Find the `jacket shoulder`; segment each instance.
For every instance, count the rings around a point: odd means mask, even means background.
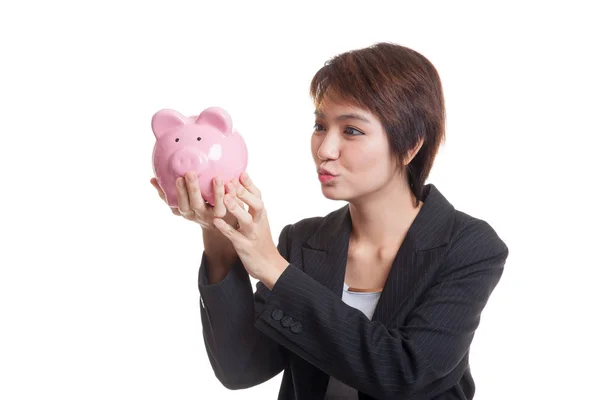
[[[283,229],[286,233],[287,239],[296,243],[303,243],[309,239],[312,234],[333,221],[341,217],[341,214],[345,211],[345,207],[335,210],[324,216],[315,216],[302,219],[294,223],[287,224]]]
[[[451,252],[471,252],[475,251],[487,253],[504,253],[508,254],[508,248],[506,244],[500,237],[494,228],[485,220],[470,215],[462,211],[456,210],[454,217],[454,225],[449,244]]]
[[[296,222],[288,225],[291,231],[291,235],[297,240],[304,240],[308,238],[321,224],[325,217],[321,216],[311,217],[302,219]]]

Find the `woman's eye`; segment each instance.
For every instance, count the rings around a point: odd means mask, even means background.
[[[350,136],[355,136],[364,135],[364,133],[354,128],[350,127],[346,127],[344,130],[345,134],[346,133]],[[315,123],[314,128],[315,131],[326,131],[325,127],[321,124],[317,123]]]
[[[346,130],[346,132],[350,131],[350,135],[353,136],[363,135],[363,133],[355,128],[347,127]]]
[[[315,132],[316,131],[324,130],[323,126],[321,124],[317,123],[315,123],[314,128]]]

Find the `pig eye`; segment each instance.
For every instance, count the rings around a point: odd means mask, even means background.
[[[200,141],[201,139],[201,137],[197,137],[197,141]]]
[[[177,138],[176,137],[175,142],[178,142],[179,140],[179,138]]]

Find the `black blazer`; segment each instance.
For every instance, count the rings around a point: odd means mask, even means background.
[[[200,306],[204,341],[213,370],[221,383],[229,389],[242,389],[257,385],[284,371],[278,399],[323,400],[330,375],[357,389],[361,399],[473,399],[475,388],[469,366],[469,349],[483,309],[502,274],[509,249],[489,224],[455,209],[432,183],[425,186],[424,204],[409,230],[395,258],[372,319],[341,301],[351,224],[348,204],[324,217],[309,218],[284,227],[279,237],[278,250],[291,263],[270,291],[259,281],[254,294],[249,276],[238,259],[222,282],[207,285],[207,260],[203,253],[199,273]]]

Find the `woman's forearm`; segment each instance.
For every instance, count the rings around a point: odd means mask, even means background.
[[[207,275],[209,284],[214,284],[223,280],[227,275],[238,256],[230,241],[226,238],[217,230],[213,230],[203,229],[203,234],[204,250],[208,263]]]

